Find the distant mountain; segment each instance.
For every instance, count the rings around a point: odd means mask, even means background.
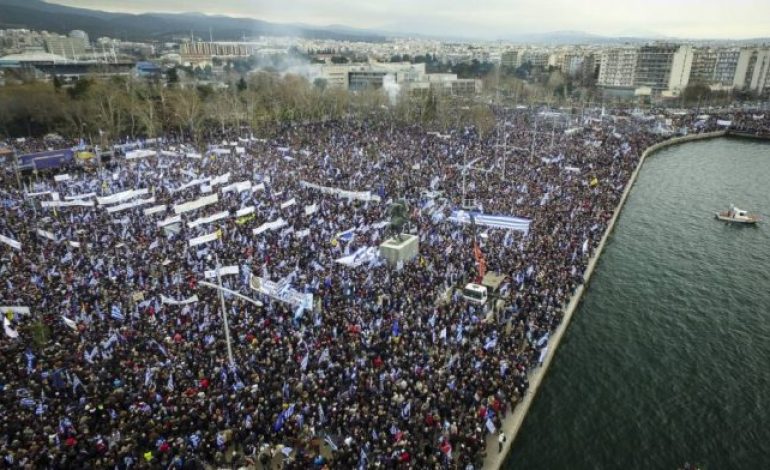
[[[644,43],[664,38],[654,34],[649,35],[627,36],[604,36],[578,31],[553,31],[555,32],[523,34],[505,37],[503,40],[524,44],[561,45],[601,44],[603,45],[627,43]]]
[[[154,13],[138,14],[112,13],[71,7],[44,2],[40,0],[0,0],[0,28],[24,28],[62,33],[77,29],[84,30],[92,37],[107,36],[127,40],[145,41],[150,40],[167,40],[174,36],[193,34],[200,37],[208,38],[210,33],[215,40],[239,40],[244,37],[263,36],[294,36],[310,38],[366,41],[379,42],[386,40],[383,36],[365,31],[346,28],[302,26],[277,24],[254,19],[204,15],[199,13],[169,14]]]

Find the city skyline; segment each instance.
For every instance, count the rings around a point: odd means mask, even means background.
[[[490,0],[471,6],[459,0],[428,0],[416,4],[403,0],[387,2],[359,2],[348,0],[322,3],[316,0],[299,0],[286,4],[263,0],[222,0],[214,5],[200,0],[135,0],[128,2],[120,0],[53,0],[48,2],[77,7],[132,13],[163,12],[174,13],[195,12],[213,15],[244,17],[289,24],[301,23],[316,26],[341,25],[369,30],[484,39],[504,39],[523,34],[535,34],[559,31],[576,31],[605,36],[641,36],[654,38],[711,39],[744,39],[770,36],[770,26],[765,19],[770,15],[770,3],[754,0],[737,0],[726,9],[724,2],[713,0],[686,0],[673,3],[665,0],[581,1],[556,0],[546,3],[535,0]]]

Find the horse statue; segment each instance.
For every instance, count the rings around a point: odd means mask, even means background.
[[[400,242],[402,239],[401,235],[404,227],[409,222],[407,205],[405,200],[401,199],[393,203],[390,208],[390,214],[391,218],[389,226],[390,231],[393,235],[394,238]]]

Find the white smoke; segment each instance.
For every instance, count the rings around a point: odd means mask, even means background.
[[[396,104],[399,95],[401,91],[401,87],[400,84],[396,83],[396,78],[394,74],[388,74],[383,77],[383,89],[388,96],[391,104],[392,105]]]

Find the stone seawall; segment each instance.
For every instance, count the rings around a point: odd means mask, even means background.
[[[623,192],[620,200],[603,236],[588,263],[583,284],[577,288],[565,309],[564,316],[560,324],[550,337],[548,344],[548,353],[542,365],[531,372],[529,376],[530,385],[528,391],[512,412],[503,421],[503,428],[507,438],[502,450],[498,452],[497,435],[488,435],[486,441],[486,448],[487,456],[484,463],[484,470],[496,470],[501,468],[506,456],[512,445],[545,375],[582,296],[589,283],[592,274],[607,241],[614,228],[616,221],[635,182],[638,174],[648,156],[663,148],[692,141],[722,137],[732,135],[726,131],[717,131],[709,133],[695,134],[674,138],[652,145],[644,151]]]

